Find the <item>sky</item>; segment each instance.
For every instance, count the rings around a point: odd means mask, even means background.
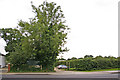
[[[46,0],[49,2],[54,2],[61,6],[62,9],[65,16],[66,22],[70,29],[70,33],[68,35],[67,44],[64,46],[68,47],[69,51],[59,56],[63,56],[63,58],[68,58],[75,57],[79,58],[85,56],[85,55],[89,55],[98,56],[98,55],[105,56],[113,56],[117,57],[118,55],[118,1],[120,0],[68,0]],[[36,6],[40,5],[45,0],[0,0],[0,28],[13,28],[17,27],[18,21],[22,19],[24,21],[29,21],[29,17],[30,18],[34,17],[34,13],[32,12],[31,3],[29,2],[33,1],[33,4]],[[4,49],[5,43],[3,39],[0,39],[0,52],[3,52],[1,53],[6,54]],[[4,42],[4,45],[1,44],[3,44]]]

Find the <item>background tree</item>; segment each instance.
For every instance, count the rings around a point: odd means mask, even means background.
[[[72,57],[71,60],[73,60],[78,59],[76,57]]]
[[[95,59],[102,58],[104,58],[100,55],[98,56],[96,56]]]
[[[60,60],[65,60],[67,59],[61,58],[57,59]]]
[[[91,55],[85,55],[84,58],[93,58],[93,56]]]
[[[81,57],[79,58],[77,59],[84,59]]]
[[[71,60],[71,58],[66,59],[69,60]]]

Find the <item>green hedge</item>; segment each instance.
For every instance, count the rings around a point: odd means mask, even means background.
[[[61,64],[69,66],[69,62],[70,64],[70,68],[75,68],[76,70],[83,71],[97,70],[104,69],[119,68],[120,68],[120,66],[117,64],[120,63],[120,61],[118,59],[112,58],[96,58],[98,59],[92,58],[85,58],[83,59],[70,60],[64,61],[60,61],[56,63],[56,66]]]

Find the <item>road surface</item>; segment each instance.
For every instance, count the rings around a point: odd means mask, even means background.
[[[29,74],[3,74],[2,77],[3,79],[1,80],[119,80],[118,78],[118,74],[119,76],[120,74],[114,73],[115,74],[108,73],[104,73],[102,72],[98,74],[98,72],[94,73],[96,72],[92,73],[90,73],[78,72],[66,71],[62,71],[62,72],[53,73],[52,75],[52,73],[48,74],[38,74],[40,73],[32,74],[27,73]]]
[[[86,74],[79,74],[69,75],[71,74],[67,75],[46,75],[48,74],[43,75],[39,74],[40,75],[34,74],[36,75],[31,74],[33,75],[2,75],[2,79],[3,78],[2,80],[119,80],[118,78],[118,74],[88,74],[90,75]]]
[[[108,72],[109,71],[105,72],[107,71],[95,72],[81,72],[69,71],[65,71],[57,70],[57,72],[49,73],[14,73],[10,74],[12,73],[8,74],[9,73],[5,74],[2,74],[2,80],[120,80],[120,79],[117,78],[120,77],[120,74],[118,73],[114,73],[110,71]]]

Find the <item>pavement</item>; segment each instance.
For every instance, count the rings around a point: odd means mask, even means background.
[[[72,78],[74,80],[73,78],[77,78],[81,79],[82,78],[86,78],[92,80],[93,80],[93,78],[96,80],[96,78],[100,80],[104,78],[106,79],[104,80],[114,80],[119,78],[118,74],[56,74],[58,75],[54,74],[55,75],[51,74],[6,74],[2,75],[3,80],[4,79],[9,79],[7,80],[11,79],[15,79],[19,80],[20,79],[25,79],[23,78],[28,79],[35,79],[48,78],[55,78],[51,80],[53,80],[59,78],[66,78],[64,79],[69,78],[69,79]]]
[[[81,72],[77,71],[65,71],[55,68],[55,71],[57,72],[29,72],[19,73],[21,72],[17,73],[8,73],[7,69],[0,69],[0,71],[2,71],[2,73],[0,73],[0,74],[5,75],[5,74],[8,75],[12,74],[13,75],[32,75],[30,74],[37,75],[66,75],[79,74],[111,74],[120,73],[120,69],[118,72],[118,70],[114,71],[101,71],[89,72],[85,72],[79,71]]]

